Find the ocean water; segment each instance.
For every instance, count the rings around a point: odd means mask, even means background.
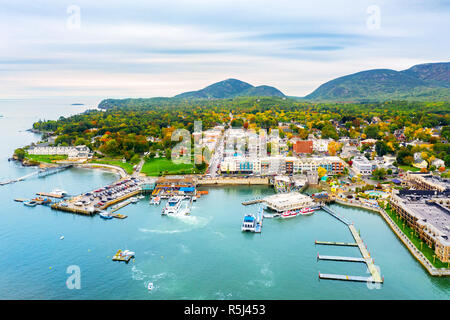
[[[73,169],[45,178],[34,177],[22,182],[0,187],[0,247],[3,253],[0,262],[0,299],[450,299],[450,278],[431,278],[390,230],[381,217],[368,211],[334,205],[336,211],[354,222],[386,281],[378,288],[362,283],[318,280],[318,272],[368,276],[365,265],[360,263],[317,261],[317,253],[332,255],[361,256],[356,248],[315,246],[313,241],[354,241],[347,227],[323,211],[317,211],[315,215],[284,220],[265,219],[262,234],[241,233],[240,228],[243,214],[257,212],[257,206],[242,207],[241,202],[247,199],[273,193],[273,189],[266,187],[222,187],[208,188],[209,194],[195,201],[190,216],[180,217],[160,216],[162,206],[150,206],[148,198],[123,208],[119,212],[128,215],[127,219],[102,220],[99,216],[87,217],[52,210],[43,206],[29,208],[12,200],[16,198],[32,198],[36,192],[62,188],[72,195],[105,185],[117,179],[115,174],[101,170]],[[0,180],[22,176],[36,169],[22,167],[6,160],[16,148],[37,140],[40,136],[24,131],[39,119],[53,119],[82,111],[84,107],[68,105],[74,101],[17,101],[0,101],[0,131],[2,139],[0,149]],[[66,269],[71,266],[78,266],[81,272],[81,289],[69,289],[65,284],[70,275]],[[136,258],[127,264],[111,261],[112,255],[119,249],[129,249],[136,252]],[[151,281],[155,289],[148,291],[147,286]]]

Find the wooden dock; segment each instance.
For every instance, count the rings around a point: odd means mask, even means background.
[[[113,214],[113,217],[116,218],[120,219],[124,219],[128,217],[127,215],[119,214]]]
[[[64,196],[60,194],[55,194],[42,192],[38,192],[37,194],[36,192],[36,195],[48,197],[60,199],[64,198]]]
[[[318,260],[330,260],[335,261],[354,262],[360,262],[364,263],[366,262],[364,258],[352,257],[335,256],[319,255],[317,257]]]
[[[357,243],[353,243],[337,242],[321,241],[317,241],[316,239],[315,244],[322,245],[326,245],[343,246],[351,246],[355,247],[359,245]]]
[[[349,275],[330,274],[326,274],[322,273],[319,272],[319,277],[320,279],[337,280],[351,281],[362,282],[374,282],[372,278],[372,277],[355,276]]]
[[[244,201],[243,200],[242,205],[250,205],[254,204],[261,203],[265,200],[261,199],[253,199],[251,200]]]

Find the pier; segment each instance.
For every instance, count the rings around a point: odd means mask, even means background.
[[[326,245],[343,246],[351,246],[355,247],[359,245],[356,243],[351,243],[339,242],[321,241],[317,241],[316,239],[315,244],[318,245]]]
[[[320,260],[330,260],[335,261],[354,262],[361,262],[365,263],[366,262],[364,258],[352,257],[333,256],[321,255],[318,254],[317,259]]]
[[[112,208],[110,212],[113,213],[130,204],[132,202],[128,200],[127,200],[125,201],[124,201],[118,204],[114,207]]]
[[[38,192],[37,194],[36,192],[36,195],[48,197],[60,199],[64,198],[64,195],[60,194],[55,194],[42,192]]]
[[[380,283],[384,283],[384,278],[380,275],[379,268],[375,265],[373,260],[364,243],[359,234],[352,223],[351,223],[343,217],[339,215],[334,212],[328,207],[322,204],[321,208],[328,213],[346,225],[349,229],[356,243],[351,246],[357,246],[363,258],[350,257],[328,256],[322,256],[318,254],[318,260],[348,261],[351,262],[363,262],[366,264],[367,268],[371,275],[371,277],[350,276],[346,275],[330,274],[319,274],[319,278],[325,279],[354,281]],[[339,242],[332,242],[328,243],[324,242],[317,242],[316,240],[315,244],[331,244],[335,245]],[[339,244],[344,246],[344,243]]]
[[[72,167],[72,165],[66,165],[62,166],[56,167],[51,167],[43,169],[38,170],[21,177],[15,179],[11,179],[6,181],[0,182],[0,185],[4,185],[11,184],[17,182],[22,181],[28,178],[36,175],[40,178],[53,174],[63,171]]]
[[[319,271],[319,277],[320,279],[337,280],[351,281],[362,282],[376,282],[371,277],[356,276],[348,275],[328,274],[320,273]]]
[[[251,205],[259,203],[261,203],[265,200],[261,198],[256,198],[258,199],[245,200],[247,201],[242,202],[242,205]]]

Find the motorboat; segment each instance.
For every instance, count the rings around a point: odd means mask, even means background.
[[[99,214],[101,218],[106,219],[112,219],[113,217],[113,215],[109,212],[105,211],[101,211]]]
[[[38,204],[36,201],[32,200],[28,201],[24,201],[23,203],[25,206],[34,207]]]
[[[154,197],[153,197],[150,202],[150,204],[155,205],[159,205],[161,201],[161,198],[158,196]]]
[[[166,205],[162,211],[162,215],[168,215],[173,214],[171,215],[177,214],[181,206],[182,200],[182,198],[180,197],[170,197]]]

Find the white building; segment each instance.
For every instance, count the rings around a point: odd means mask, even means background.
[[[83,145],[75,146],[62,147],[64,146],[50,147],[47,146],[43,147],[36,147],[28,149],[28,153],[34,155],[67,155],[69,159],[76,159],[91,158],[92,156],[90,150],[87,146]]]
[[[352,159],[353,162],[352,167],[354,171],[358,174],[364,176],[373,174],[372,173],[372,171],[377,167],[371,163],[366,157],[362,156],[359,156]]]
[[[313,139],[313,152],[328,152],[328,146],[331,141],[331,139]]]

